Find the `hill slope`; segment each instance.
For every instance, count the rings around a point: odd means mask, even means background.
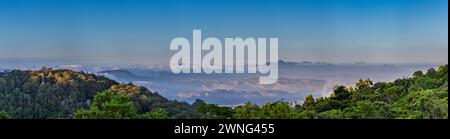
[[[127,90],[125,92],[134,94],[131,96],[138,112],[145,112],[150,111],[155,108],[164,108],[171,114],[178,118],[187,118],[193,116],[181,114],[179,111],[192,111],[192,109],[188,104],[169,100],[156,93],[151,92],[145,88],[128,85],[120,85],[116,82],[102,76],[98,76],[81,72],[76,72],[68,70],[53,70],[50,68],[42,68],[41,70],[35,71],[25,71],[15,70],[7,72],[0,72],[0,112],[6,112],[12,117],[20,119],[36,119],[59,118],[74,118],[74,112],[79,109],[86,109],[92,104],[94,96],[99,92],[109,89],[119,91],[119,89]]]
[[[295,108],[290,107],[289,103],[283,101],[272,103],[267,103],[261,107],[248,103],[235,109],[235,113],[232,118],[247,119],[448,119],[448,65],[440,67],[436,70],[432,68],[425,74],[420,71],[416,71],[411,78],[398,79],[392,82],[383,82],[373,83],[370,79],[359,80],[354,87],[336,86],[333,91],[332,95],[328,97],[315,99],[313,96],[309,96],[305,99],[303,104],[297,104]]]

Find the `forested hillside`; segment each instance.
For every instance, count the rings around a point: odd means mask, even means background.
[[[201,100],[197,100],[191,106],[187,103],[169,100],[143,87],[139,87],[132,84],[120,84],[104,77],[85,73],[66,70],[53,70],[47,67],[37,71],[24,71],[16,70],[5,72],[0,72],[0,119],[7,119],[11,118],[24,119],[70,118],[93,119],[170,119],[174,118],[183,119],[195,118],[210,119],[448,119],[448,64],[435,69],[431,68],[425,73],[418,71],[414,72],[412,77],[399,79],[392,82],[384,82],[374,83],[369,79],[361,79],[353,87],[336,86],[330,97],[315,98],[309,95],[301,104],[282,101],[267,103],[262,106],[249,102],[244,105],[235,108],[219,106],[215,104],[208,104]]]
[[[42,68],[41,70],[35,71],[24,71],[16,70],[5,72],[0,72],[0,117],[9,117],[21,119],[36,119],[59,118],[75,118],[75,111],[83,109],[87,109],[96,104],[94,98],[98,93],[106,90],[123,93],[127,95],[133,103],[133,108],[139,113],[149,112],[156,108],[164,108],[170,114],[177,118],[189,118],[194,116],[188,115],[192,109],[189,104],[175,101],[170,101],[156,93],[151,92],[145,88],[131,85],[122,85],[112,80],[106,78],[102,76],[98,76],[81,72],[77,72],[66,70],[53,70],[50,68]]]
[[[439,67],[436,71],[434,68],[428,70],[425,74],[420,71],[416,71],[411,78],[398,79],[392,82],[385,82],[373,83],[370,79],[360,80],[354,87],[336,86],[330,97],[320,98],[314,98],[310,95],[304,100],[303,104],[298,104],[293,108],[286,102],[282,102],[268,103],[260,107],[251,103],[236,108],[233,118],[246,119],[276,119],[280,118],[285,119],[448,119],[448,65]]]

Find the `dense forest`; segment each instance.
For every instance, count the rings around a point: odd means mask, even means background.
[[[411,77],[399,79],[392,82],[381,82],[375,83],[369,79],[361,79],[352,87],[336,86],[330,96],[317,98],[309,95],[301,104],[281,101],[269,103],[259,106],[250,102],[234,108],[208,104],[201,100],[197,100],[192,104],[167,99],[162,96],[143,87],[139,87],[132,84],[121,84],[101,76],[80,72],[65,70],[53,70],[49,68],[43,68],[37,71],[24,71],[16,70],[4,72],[0,72],[0,119],[8,119],[12,118],[23,119],[44,119],[53,118],[71,119],[75,118],[84,119],[448,119],[448,65],[432,68],[425,73],[418,71],[414,72]]]
[[[187,103],[168,100],[157,93],[154,93],[143,87],[140,87],[129,84],[120,84],[104,77],[86,73],[67,70],[54,70],[50,68],[42,68],[41,70],[35,71],[24,71],[16,70],[0,73],[0,118],[4,117],[8,117],[20,119],[59,119],[76,118],[77,115],[83,118],[95,118],[87,116],[88,111],[82,111],[89,109],[92,111],[110,108],[115,109],[123,104],[114,104],[117,103],[124,103],[133,102],[132,109],[137,113],[148,114],[148,112],[160,112],[159,109],[163,110],[175,118],[197,118],[191,114],[195,110]],[[105,114],[96,118],[135,118],[137,117],[118,117],[114,115]],[[126,96],[127,100],[118,101],[122,96]]]

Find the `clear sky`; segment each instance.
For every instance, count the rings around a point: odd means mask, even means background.
[[[20,60],[42,62],[47,61],[60,61],[68,63],[104,63],[129,64],[133,63],[152,64],[167,64],[173,51],[169,51],[169,43],[173,38],[180,37],[192,38],[192,29],[201,29],[204,37],[216,37],[222,39],[226,37],[279,37],[280,58],[284,60],[297,61],[350,62],[389,63],[448,63],[448,0],[442,0],[257,0],[154,0],[150,1],[138,0],[0,0],[0,62]]]

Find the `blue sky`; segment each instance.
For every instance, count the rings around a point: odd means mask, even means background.
[[[56,61],[64,63],[77,63],[84,64],[88,63],[143,64],[167,64],[173,51],[169,51],[169,43],[173,38],[180,37],[192,38],[192,29],[201,29],[203,37],[215,37],[219,38],[232,37],[279,37],[280,59],[294,61],[318,61],[338,63],[347,62],[392,63],[448,63],[448,0],[282,0],[148,0],[0,0],[0,63],[7,61],[20,61],[41,62]]]

